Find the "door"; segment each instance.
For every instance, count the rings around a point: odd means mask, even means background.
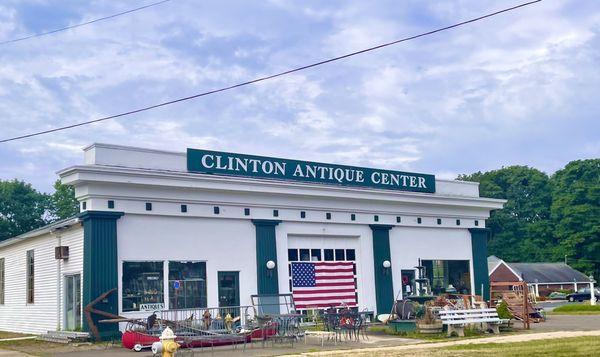
[[[65,307],[65,330],[72,331],[80,330],[81,326],[81,279],[79,274],[65,276],[65,293],[64,297]]]
[[[224,271],[222,272],[218,272],[218,285],[219,303],[219,307],[240,306],[239,291],[239,272]]]

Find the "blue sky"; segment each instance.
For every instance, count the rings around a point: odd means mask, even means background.
[[[256,85],[107,122],[0,145],[0,179],[21,178],[43,191],[50,191],[57,170],[83,162],[82,148],[93,141],[181,151],[188,147],[431,173],[443,178],[515,164],[534,166],[551,174],[574,159],[600,157],[600,3],[594,0],[548,1],[456,29]],[[0,137],[4,138],[101,117],[251,79],[450,24],[519,3],[515,1],[224,1],[176,0],[121,17],[48,36],[0,46]],[[0,2],[0,41],[74,24],[148,4],[152,0],[106,1],[10,0]]]

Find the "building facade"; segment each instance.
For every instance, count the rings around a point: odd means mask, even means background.
[[[43,329],[68,329],[64,322],[65,306],[72,303],[65,292],[66,284],[77,284],[71,270],[78,272],[80,287],[80,306],[85,306],[103,293],[116,289],[96,307],[125,317],[146,317],[155,309],[250,305],[251,294],[293,293],[298,306],[305,309],[336,305],[346,305],[381,313],[388,313],[395,299],[415,293],[415,265],[425,266],[434,294],[450,288],[463,293],[489,296],[485,221],[492,210],[501,208],[505,201],[479,197],[477,183],[435,179],[432,175],[426,175],[197,150],[180,153],[95,143],[84,149],[84,164],[70,167],[59,172],[62,182],[73,186],[81,206],[81,214],[60,228],[51,227],[0,243],[0,259],[5,259],[6,281],[4,305],[0,305],[0,329],[34,332],[29,322],[18,328],[11,328],[4,312],[20,314],[32,311],[43,295],[48,302],[47,315],[57,316],[46,321]],[[35,255],[35,303],[26,304],[24,267],[31,248]],[[69,259],[53,259],[56,246],[69,246]],[[47,257],[47,287],[40,282],[42,255]],[[332,286],[328,294],[301,291],[317,285]],[[101,328],[104,334],[114,333],[115,326],[103,324]],[[304,281],[306,269],[310,271],[309,284]],[[84,330],[88,327],[85,318],[80,318]],[[319,269],[331,269],[335,272],[319,273]]]

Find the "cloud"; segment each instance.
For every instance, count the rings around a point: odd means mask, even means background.
[[[600,69],[600,16],[595,1],[566,0],[545,2],[470,25],[246,87],[94,125],[0,145],[0,179],[22,178],[47,191],[54,180],[52,172],[83,161],[79,148],[95,141],[176,150],[194,147],[435,173],[442,177],[522,163],[552,172],[574,158],[598,156]],[[105,116],[241,82],[454,23],[510,5],[491,1],[454,1],[302,2],[275,0],[260,3],[175,1],[130,15],[36,39],[3,46],[0,55],[0,133],[3,138]],[[11,1],[0,4],[0,41],[126,10],[129,4],[108,2],[65,3],[58,7],[39,1]]]

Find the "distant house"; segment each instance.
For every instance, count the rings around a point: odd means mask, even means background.
[[[554,291],[562,289],[568,289],[576,291],[580,288],[588,286],[590,282],[589,278],[584,274],[563,263],[508,263],[494,255],[488,258],[488,267],[490,282],[517,282],[526,281],[528,285],[534,289],[536,296],[545,296]]]

